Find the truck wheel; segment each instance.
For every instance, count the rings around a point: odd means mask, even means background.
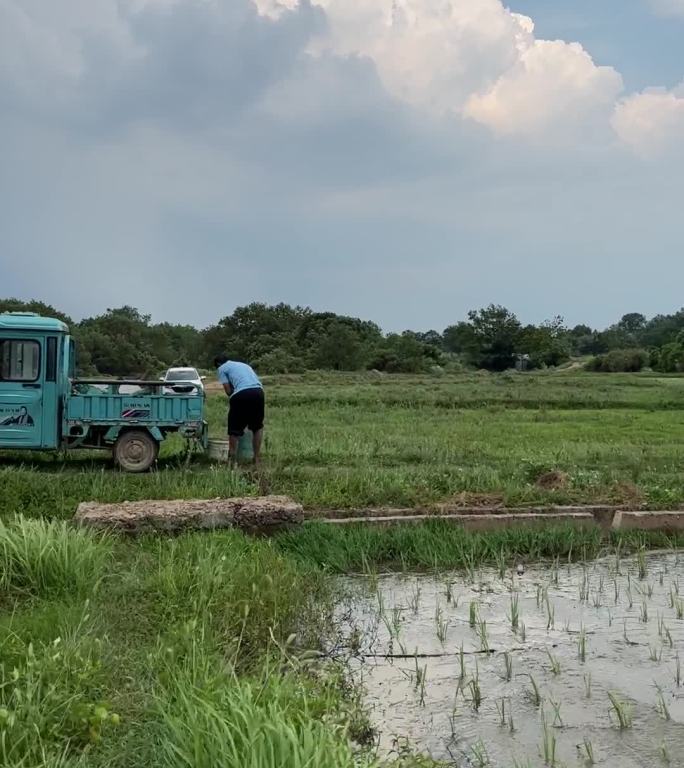
[[[127,472],[139,473],[147,471],[152,465],[158,456],[159,446],[157,442],[146,430],[131,430],[121,434],[115,443],[113,453],[115,462],[118,467]]]

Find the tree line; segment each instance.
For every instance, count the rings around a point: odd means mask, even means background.
[[[373,322],[328,312],[316,312],[307,307],[253,303],[239,308],[202,331],[188,325],[152,322],[151,317],[130,306],[108,309],[102,314],[77,321],[44,302],[0,298],[0,312],[29,311],[59,318],[68,323],[79,347],[79,370],[82,374],[157,377],[166,367],[188,365],[208,369],[215,354],[224,351],[234,359],[249,361],[262,373],[294,373],[310,369],[349,371],[370,369],[391,373],[411,373],[468,368],[502,371],[513,368],[532,369],[559,366],[574,358],[589,358],[585,367],[597,371],[638,371],[648,366],[662,372],[684,371],[684,308],[670,315],[657,315],[649,319],[639,313],[629,313],[605,330],[596,330],[587,325],[566,326],[560,316],[537,325],[524,325],[511,310],[494,304],[468,313],[467,318],[441,331],[385,333]]]

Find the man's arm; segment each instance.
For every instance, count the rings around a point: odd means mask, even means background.
[[[232,387],[230,383],[223,383],[223,388],[226,394],[229,398],[232,394]]]

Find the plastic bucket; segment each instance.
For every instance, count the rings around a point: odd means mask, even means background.
[[[250,461],[254,458],[253,447],[253,433],[248,429],[246,429],[244,434],[240,439],[238,445],[238,461]]]
[[[229,462],[229,442],[227,437],[222,438],[211,438],[208,443],[208,454],[210,459],[219,462]],[[240,439],[238,443],[238,461],[243,462],[251,461],[253,457],[252,432],[250,430],[246,430],[244,435]]]

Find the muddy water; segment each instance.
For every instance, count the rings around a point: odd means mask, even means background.
[[[411,746],[459,766],[588,766],[585,740],[590,744],[596,765],[624,768],[646,768],[659,765],[684,766],[684,620],[677,618],[677,600],[684,600],[684,557],[669,553],[653,553],[645,556],[646,576],[640,580],[638,560],[611,557],[583,565],[549,564],[527,567],[523,575],[507,573],[503,580],[495,570],[485,570],[468,580],[461,574],[384,576],[348,580],[350,599],[341,607],[339,619],[354,653],[351,664],[355,678],[362,683],[377,735],[380,754],[388,754],[407,738]],[[615,693],[631,712],[632,726],[620,729],[607,692]],[[516,595],[519,602],[519,628],[514,632],[511,625],[511,599]],[[505,652],[510,654],[513,675],[506,681]],[[682,657],[682,686],[677,686],[677,655]],[[585,661],[579,657],[582,629],[586,640]],[[481,695],[479,710],[474,704],[477,678]],[[543,702],[534,701],[532,678],[536,684]],[[471,610],[476,610],[476,625],[471,627]]]

